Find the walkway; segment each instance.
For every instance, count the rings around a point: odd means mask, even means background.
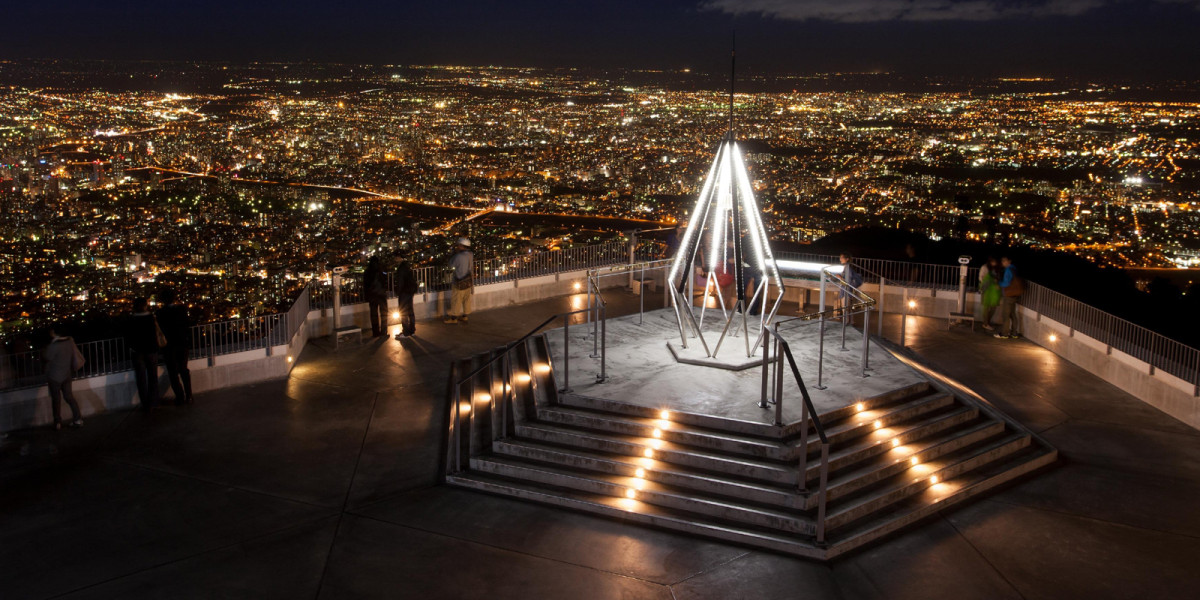
[[[826,566],[570,512],[434,485],[448,359],[487,349],[519,336],[546,316],[580,301],[578,295],[479,313],[466,326],[420,323],[418,339],[375,341],[335,354],[323,340],[309,344],[290,379],[198,396],[194,407],[111,414],[89,419],[84,430],[18,432],[0,446],[0,598],[515,598],[756,598],[1190,598],[1200,580],[1193,561],[1200,553],[1200,513],[1192,507],[1200,492],[1200,434],[1030,343],[1005,341],[915,318],[909,343],[925,360],[984,394],[1060,448],[1060,467],[934,518],[898,536]],[[610,300],[615,315],[637,308],[633,296]]]

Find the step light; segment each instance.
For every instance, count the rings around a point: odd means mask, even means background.
[[[939,476],[935,475],[930,478],[931,485],[932,484],[938,484],[940,480]]]
[[[881,429],[883,425],[881,420],[875,420],[873,424],[874,429],[879,430],[877,429]]]
[[[1057,341],[1057,337],[1056,334],[1050,334],[1048,340],[1053,343]]]
[[[666,420],[670,419],[671,414],[669,410],[661,410],[659,414],[660,418],[664,420]]]
[[[860,402],[859,402],[855,404],[856,413],[857,412],[862,412],[865,408],[865,407],[864,403]]]
[[[918,465],[920,461],[919,461],[918,457],[914,456],[910,459],[910,463],[913,467]]]
[[[899,447],[900,443],[899,439],[894,437],[891,441],[891,444],[894,449],[895,448]]]
[[[636,490],[632,488],[628,488],[625,492],[625,497],[629,499],[636,499],[637,495]]]
[[[653,458],[654,456],[654,450],[650,448],[646,448],[643,453],[644,457],[649,458]]]
[[[532,379],[530,375],[526,373],[521,373],[516,376],[517,381],[521,383],[529,383]]]
[[[655,438],[660,438],[662,437],[662,433],[661,429],[656,428],[652,430],[652,436]]]
[[[640,467],[636,469],[635,474],[637,478],[644,478],[646,473],[645,469]]]

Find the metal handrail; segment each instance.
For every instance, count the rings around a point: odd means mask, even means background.
[[[827,496],[830,442],[787,342],[778,331],[772,331],[770,327],[764,327],[763,332],[774,344],[763,344],[764,350],[760,407],[767,408],[768,369],[774,362],[774,385],[775,425],[782,426],[783,384],[783,373],[782,364],[785,359],[801,392],[802,398],[799,455],[797,470],[797,492],[803,494],[807,494],[808,446],[808,432],[810,420],[820,440],[821,454],[819,473],[817,518],[815,537],[818,544],[825,543],[825,521],[827,506]],[[776,359],[772,362],[770,346],[774,345]]]
[[[448,460],[453,453],[453,471],[462,470],[461,444],[461,432],[462,409],[461,388],[486,369],[490,369],[499,359],[503,361],[499,408],[500,432],[495,439],[502,439],[508,436],[507,428],[509,408],[514,394],[512,366],[510,358],[512,350],[538,333],[545,327],[561,317],[564,323],[563,387],[560,391],[564,393],[569,392],[569,333],[570,317],[587,312],[591,309],[581,309],[552,315],[517,340],[504,345],[499,351],[493,350],[494,355],[463,377],[456,377],[459,369],[457,362],[453,364],[451,372],[453,412],[449,442],[453,445],[453,449],[448,451]],[[490,380],[489,385],[489,402],[494,413],[497,405],[495,394],[496,390],[495,380]],[[474,401],[469,418],[474,419]],[[604,371],[604,358],[601,362],[601,370]]]

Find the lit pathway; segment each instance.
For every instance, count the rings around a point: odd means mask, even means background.
[[[980,392],[1047,438],[1063,455],[1059,467],[932,519],[911,530],[827,566],[589,516],[435,485],[442,401],[450,359],[502,344],[570,303],[562,298],[475,314],[468,326],[419,323],[417,340],[372,342],[334,355],[322,340],[308,346],[290,379],[203,395],[192,408],[113,414],[90,419],[82,432],[18,432],[0,448],[0,598],[27,599],[69,594],[71,598],[458,598],[519,599],[664,598],[1158,598],[1191,597],[1200,581],[1194,558],[1200,555],[1200,434],[1031,344],[998,340],[922,318],[910,332],[911,346],[926,360]],[[635,304],[630,295],[612,304]]]

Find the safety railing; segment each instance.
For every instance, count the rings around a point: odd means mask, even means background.
[[[832,266],[821,269],[821,284],[818,311],[803,313],[794,317],[776,320],[772,326],[777,334],[783,327],[788,326],[817,323],[819,327],[818,340],[817,389],[825,389],[823,375],[826,323],[832,319],[841,320],[841,340],[842,350],[849,350],[846,346],[846,331],[857,314],[863,314],[860,363],[862,377],[868,377],[870,340],[869,330],[871,313],[879,303],[860,289],[852,285],[839,274],[831,271]],[[839,305],[832,308],[826,308],[825,299],[830,288],[838,293]]]
[[[788,343],[779,332],[768,326],[763,328],[762,333],[767,342],[763,344],[763,353],[760,407],[765,409],[772,403],[775,407],[775,425],[782,426],[784,366],[785,360],[802,395],[797,483],[797,493],[808,494],[808,434],[810,422],[820,441],[820,462],[817,495],[817,517],[815,523],[815,537],[818,544],[825,544],[825,528],[829,466],[830,441],[813,404]],[[773,396],[768,395],[769,382],[773,382]]]
[[[618,240],[599,244],[548,251],[528,253],[474,261],[473,270],[475,286],[556,274],[630,262],[630,243]],[[416,267],[412,271],[420,292],[436,292],[451,289],[451,271],[445,266]],[[341,299],[342,305],[366,302],[360,277],[349,276],[342,279]],[[330,284],[320,284],[313,292],[311,303],[313,308],[331,308],[333,291]],[[393,273],[388,273],[387,289],[394,293],[396,284]],[[651,252],[653,248],[650,244],[639,244],[636,255]]]
[[[519,346],[557,320],[562,319],[564,343],[562,373],[563,386],[559,391],[563,393],[570,392],[569,337],[571,316],[590,313],[591,307],[552,315],[532,329],[525,335],[492,352],[492,356],[481,364],[465,374],[461,374],[457,361],[451,367],[451,416],[447,440],[449,445],[446,456],[447,474],[461,471],[467,465],[463,461],[463,412],[467,412],[468,424],[468,433],[474,430],[477,411],[474,406],[476,397],[472,392],[471,402],[464,407],[462,397],[463,386],[472,383],[479,374],[488,369],[488,388],[486,401],[492,414],[501,422],[499,429],[493,429],[493,442],[508,437],[508,424],[515,394],[512,352]],[[492,367],[497,361],[501,361],[499,383]],[[531,373],[525,375],[530,377],[531,385],[536,385]],[[531,370],[536,367],[530,363]]]
[[[81,378],[105,375],[132,369],[129,354],[125,350],[125,340],[121,338],[78,343],[78,347],[85,360],[83,368],[75,372],[74,377]],[[45,366],[41,351],[24,351],[0,357],[0,390],[17,389],[45,385]]]
[[[1026,290],[1019,302],[1023,308],[1035,312],[1038,319],[1045,317],[1067,326],[1071,338],[1077,332],[1092,338],[1106,345],[1109,354],[1114,349],[1146,363],[1152,367],[1191,383],[1194,395],[1200,396],[1200,350],[1160,334],[1035,283],[1027,282]]]
[[[948,290],[957,290],[960,282],[960,266],[855,257],[853,262],[864,276],[864,283],[878,283],[881,278],[890,284],[902,287]],[[777,259],[832,264],[837,264],[839,257],[835,255],[808,254],[788,252],[777,253]],[[978,282],[978,267],[971,267],[968,272],[968,290],[973,292]]]
[[[277,313],[192,326],[189,329],[189,359],[206,358],[248,351],[287,345],[305,323],[309,307],[309,288],[305,287],[287,313]],[[85,378],[121,372],[132,368],[124,338],[112,338],[77,344],[85,359],[84,367],[75,373],[75,378]],[[27,351],[0,357],[0,390],[18,389],[43,385],[45,368],[39,351]]]

